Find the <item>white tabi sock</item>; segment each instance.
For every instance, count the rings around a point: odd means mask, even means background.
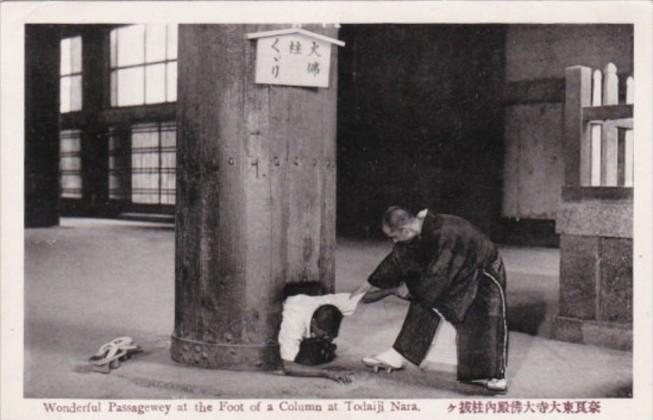
[[[373,357],[391,366],[396,367],[401,367],[405,365],[406,359],[393,348],[392,347],[387,350]]]

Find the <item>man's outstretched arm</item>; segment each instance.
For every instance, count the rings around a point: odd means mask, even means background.
[[[350,293],[350,299],[354,299],[362,295],[363,295],[372,289],[373,287],[366,279],[359,287]]]
[[[386,289],[379,289],[374,287],[370,290],[363,296],[361,301],[364,303],[372,303],[383,299],[389,296],[393,295],[405,300],[412,300],[412,298],[405,283],[401,283],[398,287],[394,287]]]
[[[378,289],[369,291],[363,296],[361,301],[366,304],[375,302],[383,299],[387,297],[395,294],[396,288],[391,288],[389,289]]]

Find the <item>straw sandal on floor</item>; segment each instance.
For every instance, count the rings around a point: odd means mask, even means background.
[[[142,352],[140,346],[134,345],[132,337],[120,337],[102,345],[99,349],[97,353],[89,358],[89,362],[93,365],[95,371],[102,373],[109,373],[111,369],[115,369],[119,367],[121,362],[126,360],[136,353]]]

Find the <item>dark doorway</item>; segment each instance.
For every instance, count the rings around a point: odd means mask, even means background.
[[[338,127],[338,233],[359,236],[378,236],[380,215],[388,205],[401,204],[416,210],[427,207],[437,212],[453,213],[469,219],[490,235],[500,216],[503,154],[503,119],[502,96],[505,67],[505,25],[344,25],[339,35],[348,45],[339,52]]]

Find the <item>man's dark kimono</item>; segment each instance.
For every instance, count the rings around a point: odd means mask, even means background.
[[[420,236],[408,242],[398,243],[367,280],[371,285],[381,288],[398,287],[403,280],[413,297],[401,331],[392,347],[413,364],[419,365],[427,355],[440,321],[437,311],[455,326],[457,332],[458,380],[470,380],[494,378],[504,378],[507,360],[508,340],[505,293],[506,279],[503,263],[494,244],[474,226],[458,216],[428,213],[424,219]]]

